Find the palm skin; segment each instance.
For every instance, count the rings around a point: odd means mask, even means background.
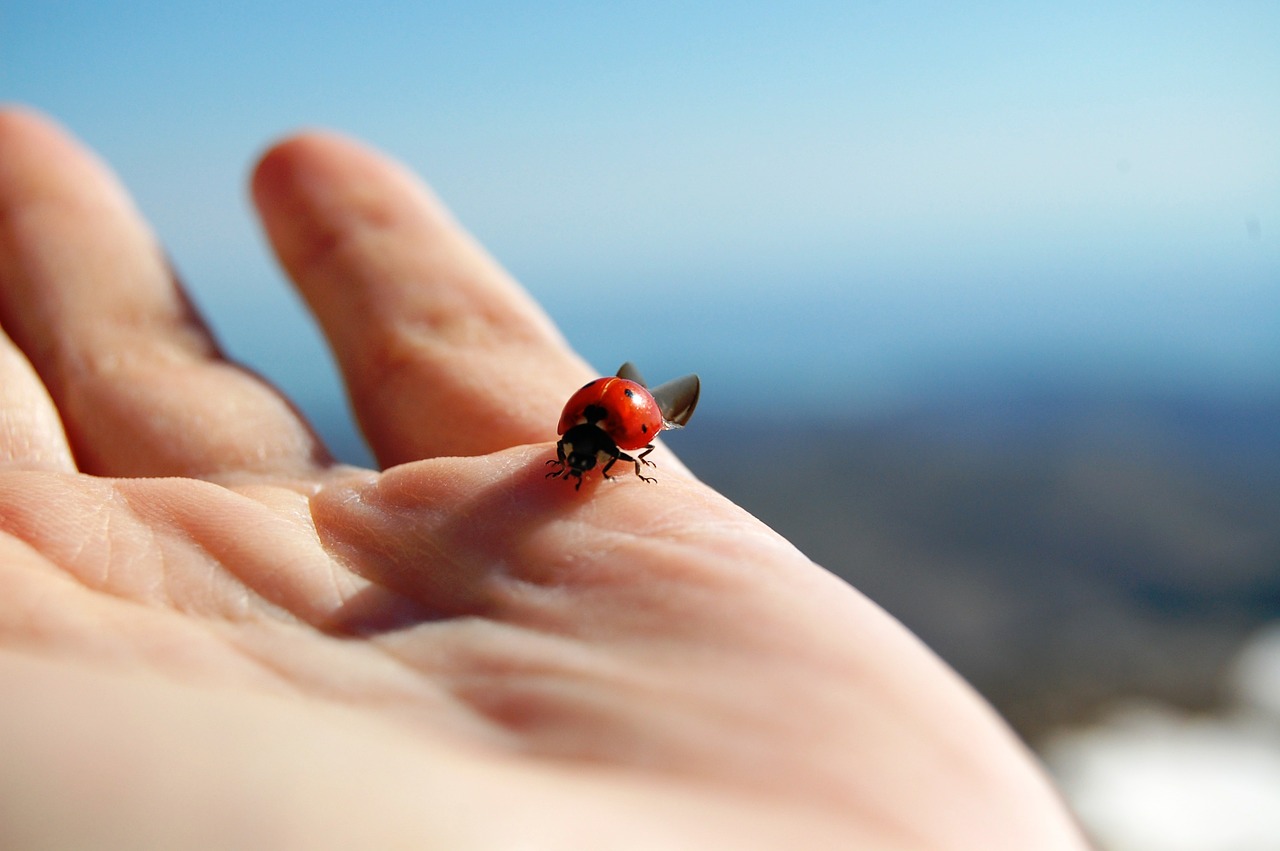
[[[304,134],[272,148],[254,174],[254,196],[272,245],[327,335],[382,473],[335,464],[291,406],[262,381],[224,360],[172,277],[153,239],[107,170],[45,118],[9,109],[0,116],[0,554],[0,847],[737,848],[1083,848],[1080,838],[1032,759],[977,697],[891,618],[657,450],[658,484],[590,479],[580,492],[543,476],[560,403],[590,375],[534,304],[476,247],[410,175],[370,150],[327,134]]]

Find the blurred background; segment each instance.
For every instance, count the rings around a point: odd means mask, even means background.
[[[1280,5],[1272,2],[719,3],[509,3],[1,2],[0,98],[44,109],[99,151],[131,187],[229,351],[285,388],[347,460],[367,460],[317,332],[272,261],[250,213],[245,178],[267,143],[301,126],[326,126],[366,139],[404,160],[432,184],[468,228],[541,300],[575,346],[604,372],[631,358],[655,381],[698,370],[705,384],[699,418],[669,441],[696,471],[900,617],[985,693],[1045,758],[1104,848],[1280,848],[1280,640],[1268,628],[1280,615]]]

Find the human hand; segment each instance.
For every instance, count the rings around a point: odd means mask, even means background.
[[[398,166],[351,142],[322,133],[300,136],[271,149],[254,174],[254,196],[272,245],[327,335],[382,473],[334,464],[300,415],[270,386],[225,359],[181,291],[154,240],[106,169],[43,118],[14,110],[0,114],[0,536],[0,847],[864,848],[1079,849],[1074,827],[1030,758],[978,697],[891,618],[740,509],[694,479],[659,448],[659,483],[589,481],[580,492],[543,476],[561,403],[591,375],[544,315]]]

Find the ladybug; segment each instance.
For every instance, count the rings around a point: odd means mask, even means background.
[[[576,478],[575,490],[580,489],[584,474],[599,465],[602,476],[610,480],[609,471],[618,461],[634,464],[637,477],[646,482],[655,482],[654,478],[642,475],[642,465],[654,466],[646,457],[654,448],[652,441],[661,430],[684,427],[692,415],[701,392],[698,375],[688,375],[663,384],[650,390],[634,365],[629,362],[622,365],[615,376],[601,377],[586,384],[571,396],[563,409],[558,426],[557,458],[545,463],[557,466],[546,477]],[[644,450],[634,457],[623,450]]]

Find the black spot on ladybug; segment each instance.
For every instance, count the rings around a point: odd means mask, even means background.
[[[648,430],[648,426],[645,422],[641,424],[641,429],[642,433],[647,433],[649,429]]]
[[[629,388],[624,389],[624,393],[628,398],[632,398],[636,395],[633,390]]]

